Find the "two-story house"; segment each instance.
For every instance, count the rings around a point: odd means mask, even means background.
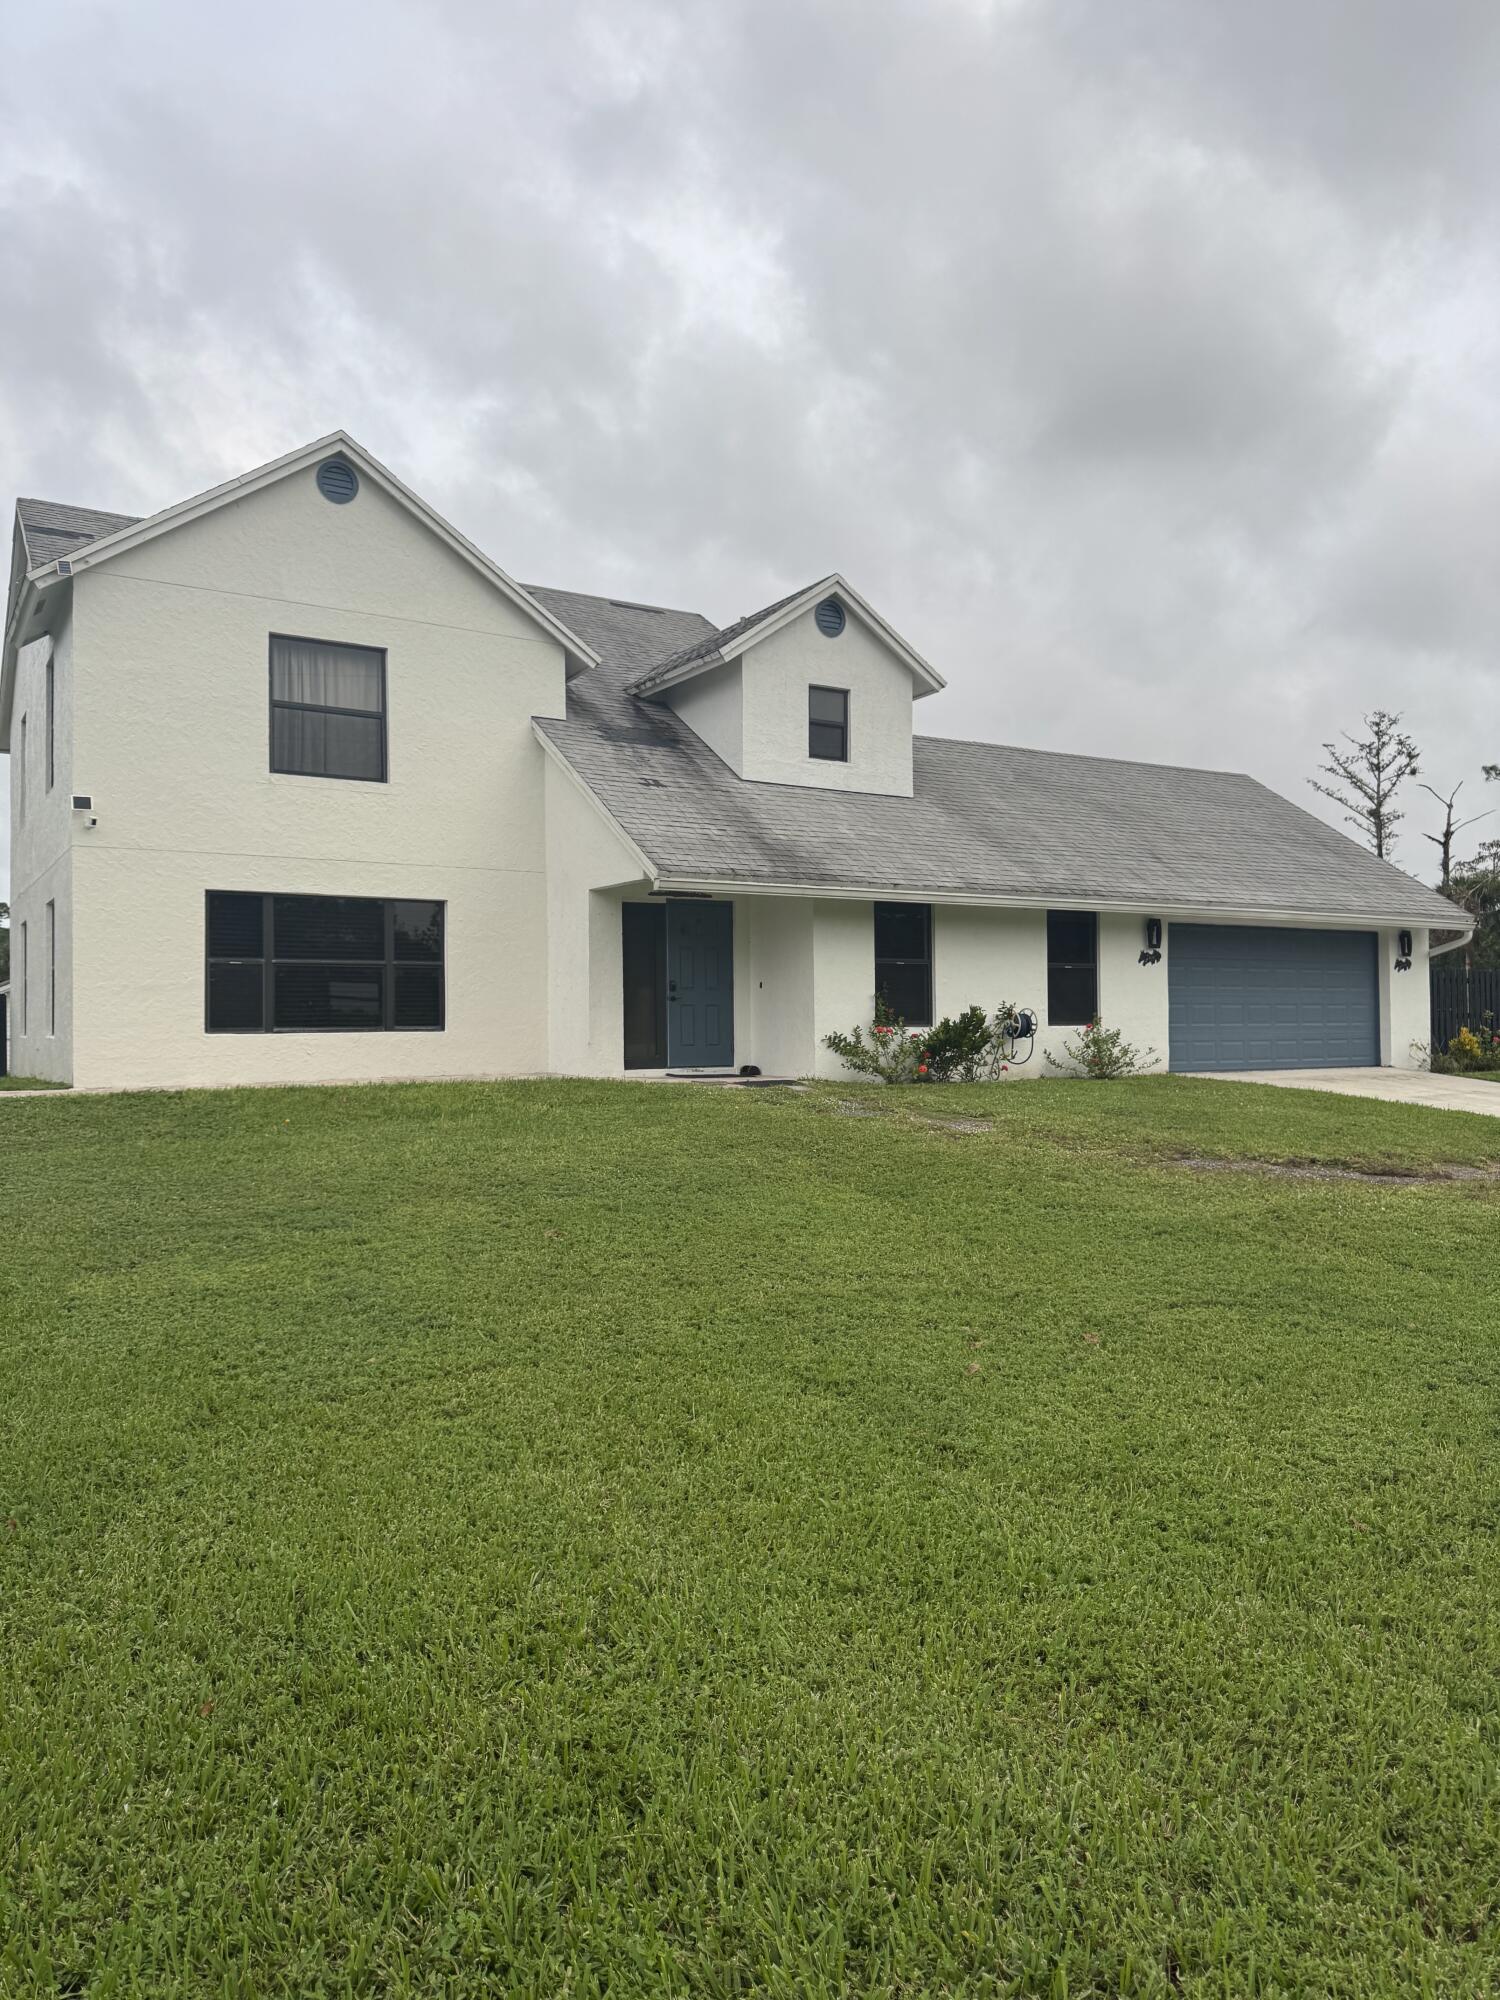
[[[159,1086],[667,1070],[836,1073],[822,1037],[870,1018],[877,991],[911,1024],[1006,999],[1034,1010],[1048,1048],[1099,1014],[1180,1070],[1406,1063],[1426,1030],[1428,929],[1467,921],[1430,890],[1245,776],[917,736],[913,706],[943,682],[843,577],[831,576],[722,630],[698,614],[518,584],[349,438],[340,432],[145,520],[23,499],[18,505],[0,687],[0,742],[12,758],[12,1067],[84,1086]]]

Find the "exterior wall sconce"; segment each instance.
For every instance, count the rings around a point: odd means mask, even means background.
[[[1163,927],[1160,919],[1156,917],[1148,917],[1145,921],[1145,948],[1141,951],[1138,962],[1143,965],[1154,965],[1160,962],[1162,955],[1161,949],[1163,933]]]
[[[1410,930],[1403,930],[1398,933],[1397,942],[1397,955],[1394,969],[1398,972],[1410,971],[1412,964],[1413,937]]]

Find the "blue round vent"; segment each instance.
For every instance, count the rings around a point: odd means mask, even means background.
[[[325,499],[334,504],[346,504],[356,497],[360,484],[353,468],[346,460],[331,458],[321,463],[317,469],[316,482],[319,490]]]
[[[836,597],[829,597],[818,603],[815,612],[815,621],[820,632],[825,636],[832,638],[840,636],[845,629],[846,615],[843,606]]]

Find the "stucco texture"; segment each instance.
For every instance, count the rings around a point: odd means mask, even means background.
[[[94,794],[97,826],[73,828],[76,931],[76,1083],[147,1085],[480,1075],[543,1070],[548,1064],[542,757],[529,718],[563,713],[562,647],[371,480],[350,506],[328,505],[308,470],[241,499],[74,579],[77,786]],[[204,1022],[204,896],[209,889],[437,898],[446,902],[446,1029],[442,1033],[207,1035]],[[385,783],[276,775],[269,770],[269,641],[273,632],[382,648],[386,652],[389,776]]]

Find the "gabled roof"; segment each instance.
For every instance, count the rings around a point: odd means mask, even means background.
[[[644,697],[739,657],[827,596],[835,596],[886,643],[913,675],[916,695],[936,692],[946,685],[941,676],[836,572],[722,628],[699,635],[680,650],[661,659],[629,683],[629,692]]]
[[[598,655],[548,609],[538,602],[344,431],[339,429],[288,454],[146,518],[94,515],[93,520],[114,523],[94,538],[71,547],[56,546],[58,537],[84,521],[85,510],[58,507],[51,503],[25,502],[26,506],[59,518],[50,525],[38,514],[37,533],[52,542],[40,561],[30,563],[29,579],[45,591],[67,574],[78,574],[192,520],[308,468],[329,456],[344,458],[412,514],[513,603],[540,624],[563,647],[571,672],[597,664]],[[23,527],[30,549],[32,529]]]
[[[601,647],[603,665],[569,684],[566,718],[536,718],[533,727],[650,867],[655,886],[924,898],[1041,907],[1121,908],[1162,914],[1314,920],[1469,929],[1470,919],[1446,899],[1246,775],[917,736],[913,742],[914,794],[908,797],[741,780],[668,705],[636,697],[643,650],[678,621],[681,651],[715,635],[707,619],[568,594],[568,615]]]

